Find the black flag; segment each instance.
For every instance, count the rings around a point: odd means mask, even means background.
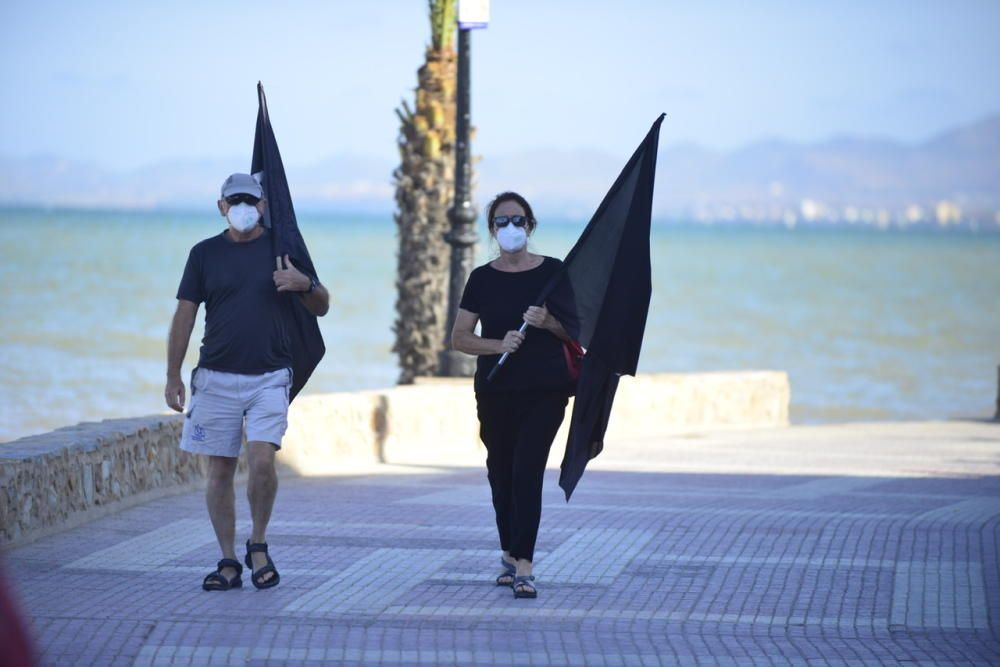
[[[264,225],[270,228],[273,256],[282,258],[287,254],[299,270],[315,279],[317,275],[307,248],[298,226],[282,161],[270,121],[263,86],[258,82],[259,106],[251,169],[251,173],[261,184],[267,203],[264,215]],[[316,317],[309,312],[297,294],[288,292],[287,305],[288,328],[293,360],[293,382],[290,392],[290,399],[294,399],[311,375],[325,353],[325,347]]]
[[[564,326],[568,333],[586,349],[578,382],[565,454],[561,467],[560,484],[568,500],[580,479],[588,461],[600,454],[619,377],[623,374],[635,375],[651,297],[650,226],[659,130],[663,118],[661,114],[620,174],[575,245],[566,257],[561,271],[553,278],[539,299]]]

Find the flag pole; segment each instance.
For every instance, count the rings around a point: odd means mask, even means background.
[[[509,352],[505,352],[498,361],[487,377],[488,382],[492,381],[499,369],[503,366],[510,354]],[[524,322],[518,331],[523,334],[526,330],[528,326],[528,322]]]

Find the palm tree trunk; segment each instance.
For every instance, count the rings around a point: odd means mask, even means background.
[[[397,210],[395,214],[399,243],[397,262],[397,292],[394,351],[398,356],[400,368],[399,383],[411,383],[416,376],[434,375],[445,336],[450,247],[443,238],[449,227],[447,212],[453,200],[454,166],[456,54],[453,47],[454,21],[454,0],[431,0],[432,44],[427,50],[424,64],[419,70],[414,109],[404,100],[397,111],[401,124],[398,141],[401,163],[394,173]]]

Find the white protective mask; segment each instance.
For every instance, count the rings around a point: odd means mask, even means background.
[[[245,233],[254,227],[260,218],[260,214],[256,207],[246,203],[241,203],[230,207],[226,216],[229,222],[238,232]]]
[[[511,253],[520,251],[526,246],[527,240],[527,233],[525,227],[517,227],[512,224],[508,224],[498,229],[496,233],[496,238],[501,248],[506,251]]]

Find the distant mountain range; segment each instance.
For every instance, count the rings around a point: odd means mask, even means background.
[[[692,144],[669,144],[669,118],[663,129],[654,210],[659,217],[710,220],[823,220],[859,222],[931,222],[971,220],[1000,225],[1000,114],[948,131],[916,145],[872,138],[838,137],[818,144],[799,144],[778,140],[762,141],[731,152],[714,151]],[[164,162],[123,173],[54,157],[0,158],[0,205],[130,208],[212,208],[223,176],[246,165],[248,159]],[[477,165],[477,204],[483,206],[494,193],[508,188],[521,191],[550,217],[585,217],[591,214],[629,156],[630,145],[619,156],[592,150],[533,150],[514,154],[482,156]],[[307,166],[288,166],[287,171],[297,205],[303,209],[330,209],[389,213],[393,208],[392,163],[378,159],[345,155]],[[636,128],[637,144],[644,128]]]

